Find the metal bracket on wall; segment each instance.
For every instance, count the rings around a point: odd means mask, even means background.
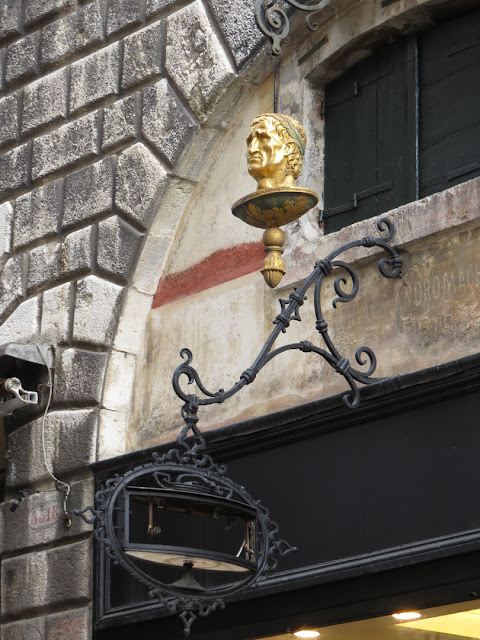
[[[277,566],[278,559],[297,549],[279,537],[279,527],[271,517],[268,509],[248,493],[244,487],[226,477],[226,466],[217,464],[208,453],[205,438],[197,425],[199,406],[222,403],[255,380],[257,373],[276,356],[288,350],[296,350],[321,356],[334,370],[345,378],[351,389],[342,398],[349,408],[359,405],[360,397],[356,383],[371,384],[379,380],[371,378],[377,366],[374,351],[365,345],[355,351],[356,363],[367,370],[355,369],[335,346],[328,332],[328,325],[322,313],[322,287],[326,278],[336,270],[341,271],[332,284],[336,295],[332,305],[353,301],[359,290],[359,280],[354,267],[336,258],[344,252],[359,247],[383,249],[387,255],[380,258],[378,265],[381,275],[387,278],[396,278],[401,276],[402,260],[394,248],[388,244],[394,234],[393,222],[381,218],[376,225],[381,237],[369,236],[346,244],[315,263],[314,269],[299,288],[293,290],[288,299],[279,299],[281,310],[273,321],[274,328],[255,361],[229,390],[208,391],[192,366],[193,354],[185,348],[179,352],[184,361],[175,369],[172,380],[174,391],[184,402],[181,412],[185,424],[176,441],[176,445],[164,454],[154,453],[153,460],[107,480],[95,497],[95,505],[74,511],[74,515],[81,517],[86,523],[96,523],[95,536],[103,546],[105,555],[148,588],[150,597],[156,599],[171,613],[177,613],[184,624],[184,634],[188,637],[195,620],[225,606],[224,599],[245,591]],[[167,495],[175,501],[172,510],[179,511],[178,500],[191,511],[191,502],[200,515],[218,517],[219,511],[205,511],[207,504],[221,504],[225,513],[229,513],[232,504],[235,513],[243,513],[246,509],[256,523],[255,535],[248,532],[236,557],[236,563],[241,552],[246,551],[250,564],[237,581],[218,582],[199,584],[191,575],[193,569],[213,569],[212,564],[202,564],[207,560],[216,561],[219,557],[215,550],[207,553],[191,545],[143,543],[133,552],[129,535],[131,513],[128,493],[140,489],[159,500],[163,510],[168,507]],[[305,294],[312,287],[317,329],[326,347],[322,349],[307,340],[272,349],[280,333],[285,333],[292,321],[301,321],[299,309],[307,298]],[[146,559],[159,564],[179,566],[183,563],[184,575],[173,583],[136,565],[134,558]],[[185,375],[189,384],[195,383],[203,397],[184,392],[179,383]],[[154,521],[149,518],[147,533]],[[86,511],[91,511],[92,518],[86,516]]]
[[[24,385],[37,387],[39,380],[34,380],[35,374],[32,379],[32,374],[37,364],[51,369],[54,363],[54,355],[53,348],[49,345],[9,343],[0,345],[0,417],[11,415],[13,411],[28,405],[38,405],[38,393],[34,391],[28,391],[23,388]]]
[[[256,0],[255,7],[255,15],[257,23],[261,31],[272,40],[272,51],[273,55],[280,55],[281,51],[281,41],[285,39],[289,33],[290,25],[289,17],[282,6],[273,3],[269,0]],[[305,19],[308,28],[312,31],[318,30],[318,23],[313,20],[316,15],[322,11],[330,4],[331,0],[322,0],[314,4],[309,5],[297,0],[282,0],[283,5],[288,4],[294,9],[300,9],[311,13]],[[320,46],[324,45],[324,40],[322,40]]]
[[[38,392],[28,391],[23,389],[20,379],[16,377],[12,377],[0,381],[0,417],[4,417],[11,414],[15,410],[27,404],[38,404]]]
[[[337,296],[332,303],[335,309],[338,303],[349,303],[356,297],[359,290],[359,279],[354,267],[336,258],[346,251],[355,247],[379,247],[389,255],[380,259],[378,267],[381,274],[388,279],[401,277],[402,260],[395,249],[387,243],[394,237],[394,225],[388,218],[377,220],[376,227],[379,232],[388,232],[382,237],[366,237],[349,243],[332,252],[325,259],[317,261],[312,272],[299,289],[295,288],[287,300],[280,300],[281,311],[273,321],[275,327],[253,364],[240,375],[240,379],[228,390],[221,389],[215,392],[208,391],[201,381],[198,373],[191,365],[193,357],[191,352],[184,347],[179,354],[186,360],[177,367],[173,375],[172,383],[177,396],[185,402],[182,412],[186,425],[178,440],[183,442],[190,430],[198,437],[202,437],[196,425],[198,406],[221,403],[242,389],[246,385],[252,383],[261,369],[276,356],[288,350],[299,350],[305,353],[315,353],[320,356],[338,373],[344,377],[350,387],[350,391],[343,396],[344,403],[351,408],[357,407],[361,399],[356,382],[363,384],[370,384],[379,380],[371,377],[376,369],[376,358],[374,352],[367,346],[358,347],[355,354],[356,362],[360,365],[368,365],[368,370],[360,371],[350,365],[348,360],[339,353],[328,332],[328,324],[323,316],[321,294],[324,281],[336,268],[345,274],[335,278],[334,289]],[[307,298],[305,293],[315,283],[313,298],[316,320],[316,327],[328,350],[317,347],[308,341],[285,345],[271,350],[280,333],[285,333],[292,320],[301,321],[299,309]],[[183,375],[187,377],[189,384],[195,383],[205,397],[201,398],[184,392],[180,385],[180,379]],[[347,292],[343,289],[347,283],[346,273],[351,282],[351,290]]]

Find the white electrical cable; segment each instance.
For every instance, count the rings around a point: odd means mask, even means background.
[[[38,343],[34,343],[38,350],[47,368],[48,374],[48,380],[49,394],[47,404],[44,412],[42,418],[41,430],[42,434],[42,444],[45,468],[51,477],[56,483],[57,485],[61,485],[66,488],[63,490],[64,496],[64,513],[67,527],[71,527],[71,519],[67,516],[68,512],[67,507],[67,503],[71,490],[71,486],[67,483],[61,480],[54,475],[53,471],[48,462],[45,441],[45,429],[46,417],[50,407],[53,391],[53,381],[51,369],[39,344]],[[60,491],[57,486],[55,490]]]

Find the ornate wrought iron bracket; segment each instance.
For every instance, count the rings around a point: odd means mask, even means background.
[[[279,526],[271,518],[268,510],[260,501],[253,498],[244,487],[226,477],[226,467],[218,464],[206,453],[204,439],[194,426],[194,438],[187,443],[182,437],[177,441],[178,447],[170,449],[163,455],[154,452],[152,461],[129,470],[122,475],[116,475],[106,481],[104,488],[95,494],[95,507],[74,510],[74,515],[81,517],[88,524],[95,524],[94,536],[103,547],[105,554],[114,565],[120,566],[139,582],[149,588],[149,596],[156,600],[172,614],[177,614],[183,623],[185,636],[189,636],[193,622],[199,617],[205,617],[216,610],[225,608],[224,599],[252,587],[259,578],[277,567],[278,559],[297,550],[279,537]],[[255,514],[257,524],[254,544],[258,553],[256,566],[250,571],[239,575],[244,577],[239,580],[197,591],[179,581],[175,583],[164,582],[150,574],[144,566],[139,565],[128,554],[128,534],[124,525],[130,516],[130,510],[125,496],[128,492],[137,489],[150,491],[151,495],[180,495],[187,493],[196,501],[197,508],[201,499],[222,502],[224,508],[229,501],[237,508],[242,505]],[[184,414],[193,424],[197,412],[193,409],[191,415]],[[87,511],[92,513],[92,519],[86,516]]]
[[[355,269],[350,265],[336,258],[341,254],[355,247],[382,248],[390,257],[382,257],[379,262],[379,271],[385,278],[396,278],[401,276],[402,260],[394,248],[388,244],[394,236],[394,227],[392,222],[385,218],[377,222],[378,232],[388,232],[382,237],[366,237],[347,244],[332,252],[324,259],[318,261],[302,286],[291,293],[288,300],[280,300],[281,311],[274,320],[275,327],[253,364],[241,374],[239,380],[228,390],[221,389],[215,392],[208,391],[202,382],[195,368],[191,366],[193,355],[188,349],[182,349],[179,355],[186,360],[175,369],[172,381],[175,392],[184,402],[182,416],[186,424],[179,438],[179,443],[187,448],[185,438],[190,430],[197,439],[203,440],[197,426],[199,405],[219,404],[234,395],[246,385],[252,383],[261,369],[276,356],[288,350],[297,350],[316,353],[323,358],[334,370],[345,378],[350,389],[343,397],[345,404],[352,409],[360,403],[360,394],[356,382],[367,385],[377,382],[380,378],[372,378],[377,364],[374,352],[367,346],[358,347],[354,356],[359,366],[369,365],[365,372],[354,368],[346,358],[341,355],[335,346],[328,332],[328,325],[323,315],[321,297],[323,282],[336,268],[347,274],[337,276],[334,282],[334,289],[337,295],[332,304],[335,309],[337,304],[350,302],[355,298],[359,290],[359,280]],[[313,295],[317,329],[325,343],[326,349],[318,347],[308,341],[290,344],[271,350],[280,333],[285,333],[291,321],[301,321],[299,309],[307,298],[305,293],[315,283]],[[193,394],[186,394],[179,385],[182,374],[186,376],[189,384],[195,383],[204,397],[200,398]],[[348,293],[343,289],[348,282],[347,276],[351,283],[351,289]]]
[[[245,370],[231,389],[211,392],[206,389],[192,364],[192,353],[182,348],[181,355],[184,360],[175,370],[172,381],[175,392],[185,402],[181,411],[185,424],[174,447],[162,455],[154,452],[153,460],[107,480],[104,486],[95,496],[95,506],[75,511],[85,522],[96,525],[94,535],[102,545],[106,557],[148,588],[150,597],[158,600],[169,612],[178,614],[183,623],[185,636],[189,636],[193,621],[225,606],[224,599],[250,588],[263,576],[276,568],[279,558],[297,549],[279,537],[279,528],[264,505],[249,494],[245,488],[227,477],[225,466],[217,464],[207,452],[204,438],[197,426],[199,406],[223,402],[255,379],[260,370],[277,355],[291,349],[318,354],[346,379],[350,387],[343,399],[351,409],[358,405],[360,397],[356,382],[371,384],[376,366],[375,354],[366,346],[356,350],[356,362],[369,368],[363,372],[352,367],[335,347],[328,333],[328,326],[322,312],[321,295],[323,282],[336,269],[345,272],[334,279],[335,298],[332,305],[353,301],[359,290],[359,280],[354,268],[336,257],[354,247],[379,247],[389,255],[379,260],[379,272],[388,279],[401,276],[402,259],[388,243],[394,235],[394,225],[386,218],[377,223],[378,232],[388,232],[382,238],[367,237],[347,244],[316,263],[312,272],[300,287],[292,292],[287,300],[280,300],[281,311],[274,320],[274,329],[252,366]],[[206,558],[213,562],[225,561],[225,554],[201,551],[154,541],[150,545],[130,539],[131,518],[134,512],[129,497],[134,501],[136,496],[168,512],[169,500],[173,500],[171,511],[179,511],[179,501],[184,505],[189,503],[204,516],[211,512],[211,517],[246,517],[246,534],[241,548],[235,557],[227,556],[229,571],[241,562],[249,568],[234,582],[230,577],[225,583],[202,586],[192,577],[192,569],[209,568],[201,564]],[[327,349],[317,347],[308,340],[272,349],[279,334],[286,331],[292,321],[301,321],[299,310],[307,298],[306,293],[313,284],[316,325]],[[144,565],[149,563],[172,564],[165,556],[182,565],[185,572],[182,578],[173,583],[152,575]],[[204,397],[185,393],[180,386],[180,379],[184,374],[190,384],[195,382]],[[350,291],[344,290],[350,279]],[[238,559],[243,552],[247,559]],[[155,534],[161,536],[161,527]],[[93,517],[85,515],[89,510]]]
[[[281,4],[276,4],[274,0],[257,0],[255,6],[255,14],[258,25],[262,32],[270,38],[272,42],[272,54],[278,56],[281,52],[281,41],[285,39],[289,32],[290,26],[289,16],[281,5],[287,3],[295,8],[310,12],[306,19],[307,26],[311,31],[315,31],[319,26],[314,20],[315,15],[319,13],[329,5],[332,0],[325,0],[312,4],[306,4],[297,0],[281,0]]]

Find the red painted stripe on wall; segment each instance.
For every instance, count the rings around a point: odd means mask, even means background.
[[[246,243],[227,249],[220,250],[183,272],[169,275],[159,281],[156,294],[153,301],[152,308],[156,308],[166,304],[239,277],[260,269],[265,255],[263,242],[256,243]]]

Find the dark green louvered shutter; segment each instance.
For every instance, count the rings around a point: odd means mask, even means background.
[[[329,233],[352,223],[386,211],[416,198],[416,116],[415,93],[416,66],[415,59],[415,42],[408,38],[380,50],[351,69],[326,87],[325,98],[325,204],[324,209],[325,233]]]
[[[437,192],[480,175],[480,10],[465,16],[448,22],[423,35],[420,41],[420,192],[421,197]]]

